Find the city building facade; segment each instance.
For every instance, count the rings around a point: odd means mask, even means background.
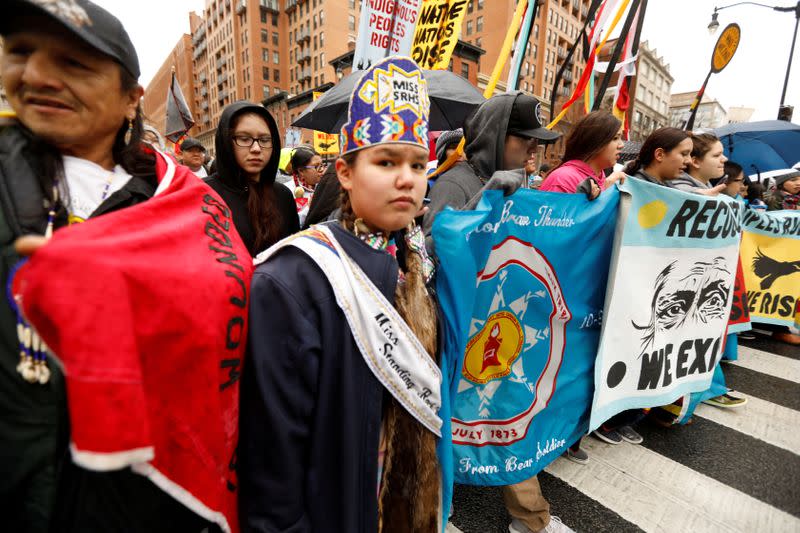
[[[551,115],[551,98],[555,95],[555,117],[572,94],[586,65],[580,45],[573,55],[559,83],[555,86],[557,73],[566,60],[569,50],[577,39],[586,21],[591,0],[539,0],[518,82],[517,88],[536,97],[542,104],[543,117],[547,123]],[[515,11],[517,2],[513,0],[470,0],[461,33],[461,39],[486,51],[481,60],[477,86],[483,90],[487,85]],[[583,106],[577,104],[572,106],[566,115],[553,129],[566,133],[584,113]],[[563,151],[563,138],[543,150],[542,160],[552,163],[558,162]],[[506,91],[509,67],[508,63],[504,68],[496,92]]]
[[[750,122],[751,118],[755,111],[755,108],[742,106],[736,106],[728,108],[727,116],[727,120],[729,124]]]
[[[693,126],[695,130],[715,129],[728,123],[727,112],[720,102],[704,93],[704,95],[698,107],[697,112]],[[682,127],[686,120],[690,114],[690,107],[696,96],[696,92],[685,92],[671,95],[669,108],[670,118],[670,125],[676,127]]]
[[[161,109],[165,104],[168,82],[173,64],[197,124],[191,132],[213,153],[213,137],[222,109],[239,98],[263,102],[273,113],[282,132],[295,120],[312,100],[314,91],[324,91],[348,73],[357,36],[361,0],[207,0],[202,15],[190,14],[189,44],[183,37],[147,88],[145,109],[161,130]],[[554,87],[556,76],[585,22],[591,0],[540,0],[518,82],[519,89],[541,100],[545,122],[550,118],[550,99],[554,96],[557,111],[572,93],[586,64],[579,47],[558,85]],[[459,43],[450,67],[452,71],[467,78],[481,90],[486,87],[516,6],[515,0],[469,0]],[[566,132],[584,112],[581,106],[575,105],[555,129]],[[561,141],[547,150],[549,158],[557,158],[562,151]],[[505,91],[508,69],[506,65],[496,91]],[[191,69],[177,66],[188,64],[183,56],[190,57]]]
[[[669,66],[657,53],[655,49],[650,49],[648,41],[640,43],[637,65],[637,73],[631,85],[633,106],[629,111],[630,115],[630,122],[629,139],[633,141],[643,141],[653,130],[670,125],[669,105],[671,89],[674,79],[670,72]]]

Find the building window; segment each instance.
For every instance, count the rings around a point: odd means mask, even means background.
[[[266,43],[268,42],[268,38],[269,32],[266,30],[262,29],[260,33],[261,35],[261,42]]]
[[[272,17],[272,25],[273,27],[277,27],[278,25],[278,16],[277,14],[273,14]]]
[[[270,93],[270,89],[269,86],[265,85],[262,88],[262,94],[264,99],[268,98]]]
[[[461,62],[461,76],[464,78],[468,79],[469,77],[469,64],[465,62]]]
[[[269,68],[265,67],[262,67],[262,76],[263,80],[269,80]]]
[[[482,37],[477,37],[475,41],[475,45],[479,47],[482,47]]]
[[[280,82],[280,73],[279,69],[273,69],[273,80],[276,82]]]
[[[348,28],[350,31],[354,31],[355,29],[355,18],[353,15],[349,15],[348,18]]]
[[[320,47],[324,47],[324,36],[325,38],[324,32],[320,32],[319,37],[319,43]]]
[[[324,10],[321,10],[319,13],[319,23],[321,27],[324,23],[324,21],[325,15]]]
[[[355,0],[349,0],[348,5],[349,8],[351,9],[355,9]]]
[[[476,31],[480,33],[481,32],[483,31],[483,22],[484,24],[483,16],[478,16],[476,20]]]
[[[279,44],[279,36],[278,32],[273,32],[272,35],[272,44],[276,46],[280,45]]]
[[[318,47],[317,45],[318,43],[318,37],[315,35],[313,38],[313,50],[316,51]]]
[[[279,53],[278,51],[273,51],[273,63],[277,65],[278,64],[280,64]]]
[[[325,54],[326,53],[322,52],[319,57],[320,64],[320,68],[323,68],[325,65]]]
[[[473,31],[473,22],[472,20],[468,20],[466,26],[466,35],[472,35]]]
[[[267,62],[268,62],[269,58],[269,50],[265,48],[262,48],[262,61]]]
[[[267,23],[267,12],[262,10],[261,9],[260,17],[261,23]]]
[[[482,10],[484,6],[484,0],[477,0],[477,8],[478,10]]]

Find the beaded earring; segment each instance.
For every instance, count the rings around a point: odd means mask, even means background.
[[[128,119],[128,128],[125,134],[124,139],[124,143],[125,145],[129,145],[131,141],[133,130],[133,121],[132,119]]]

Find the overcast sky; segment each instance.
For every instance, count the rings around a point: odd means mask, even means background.
[[[712,76],[706,94],[718,99],[726,109],[733,106],[755,107],[754,120],[776,119],[795,22],[793,14],[776,12],[762,7],[743,5],[719,11],[720,30],[711,37],[706,29],[715,5],[727,5],[734,2],[716,2],[712,0],[649,0],[642,36],[667,62],[675,79],[671,92],[697,91],[709,69],[711,53],[716,39],[727,24],[736,21],[742,28],[742,39],[736,55],[724,71]],[[189,32],[188,12],[194,10],[201,13],[205,0],[94,0],[121,18],[139,53],[142,72],[141,83],[146,86],[182,33]],[[796,106],[794,122],[800,122],[800,51],[794,57],[786,103]],[[770,5],[793,5],[793,0],[766,1]]]

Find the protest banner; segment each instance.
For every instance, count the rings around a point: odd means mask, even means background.
[[[734,287],[733,298],[729,319],[728,334],[738,333],[752,329],[744,273],[741,258],[740,258],[737,265]]]
[[[409,56],[422,0],[362,0],[358,31],[353,63],[354,70],[365,70],[378,60],[394,55]]]
[[[800,309],[800,213],[789,211],[761,212],[754,210],[746,210],[743,219],[743,235],[741,249],[741,258],[745,273],[745,282],[750,315],[753,322],[787,326],[791,326],[797,323],[797,315]]]
[[[437,286],[444,315],[445,334],[443,402],[450,406],[450,417],[442,431],[452,431],[454,464],[443,466],[443,471],[453,468],[456,483],[477,485],[508,485],[528,479],[558,457],[587,430],[595,356],[598,344],[604,294],[619,196],[614,188],[590,203],[584,196],[521,190],[505,199],[499,191],[487,191],[476,211],[444,211],[437,216],[432,232],[440,263]],[[575,250],[581,250],[581,259],[576,261]]]
[[[462,24],[466,11],[468,0],[424,0],[420,10],[420,16],[415,30],[411,52],[411,56],[423,69],[438,70],[443,70],[448,68],[450,60],[461,31]]]
[[[716,366],[721,358],[732,301],[741,232],[741,211],[745,207],[731,198],[709,198],[656,185],[634,178],[629,178],[619,188],[623,191],[606,296],[603,329],[595,370],[595,389],[590,428],[595,429],[615,414],[628,409],[665,405],[686,394],[708,389]]]
[[[335,155],[339,153],[339,138],[338,134],[332,134],[320,131],[314,130],[313,141],[314,150],[320,155]],[[313,100],[316,100],[321,97],[324,93],[315,90],[312,94]]]
[[[299,128],[291,127],[286,127],[285,138],[283,148],[295,148],[301,144],[302,144],[302,132]]]

